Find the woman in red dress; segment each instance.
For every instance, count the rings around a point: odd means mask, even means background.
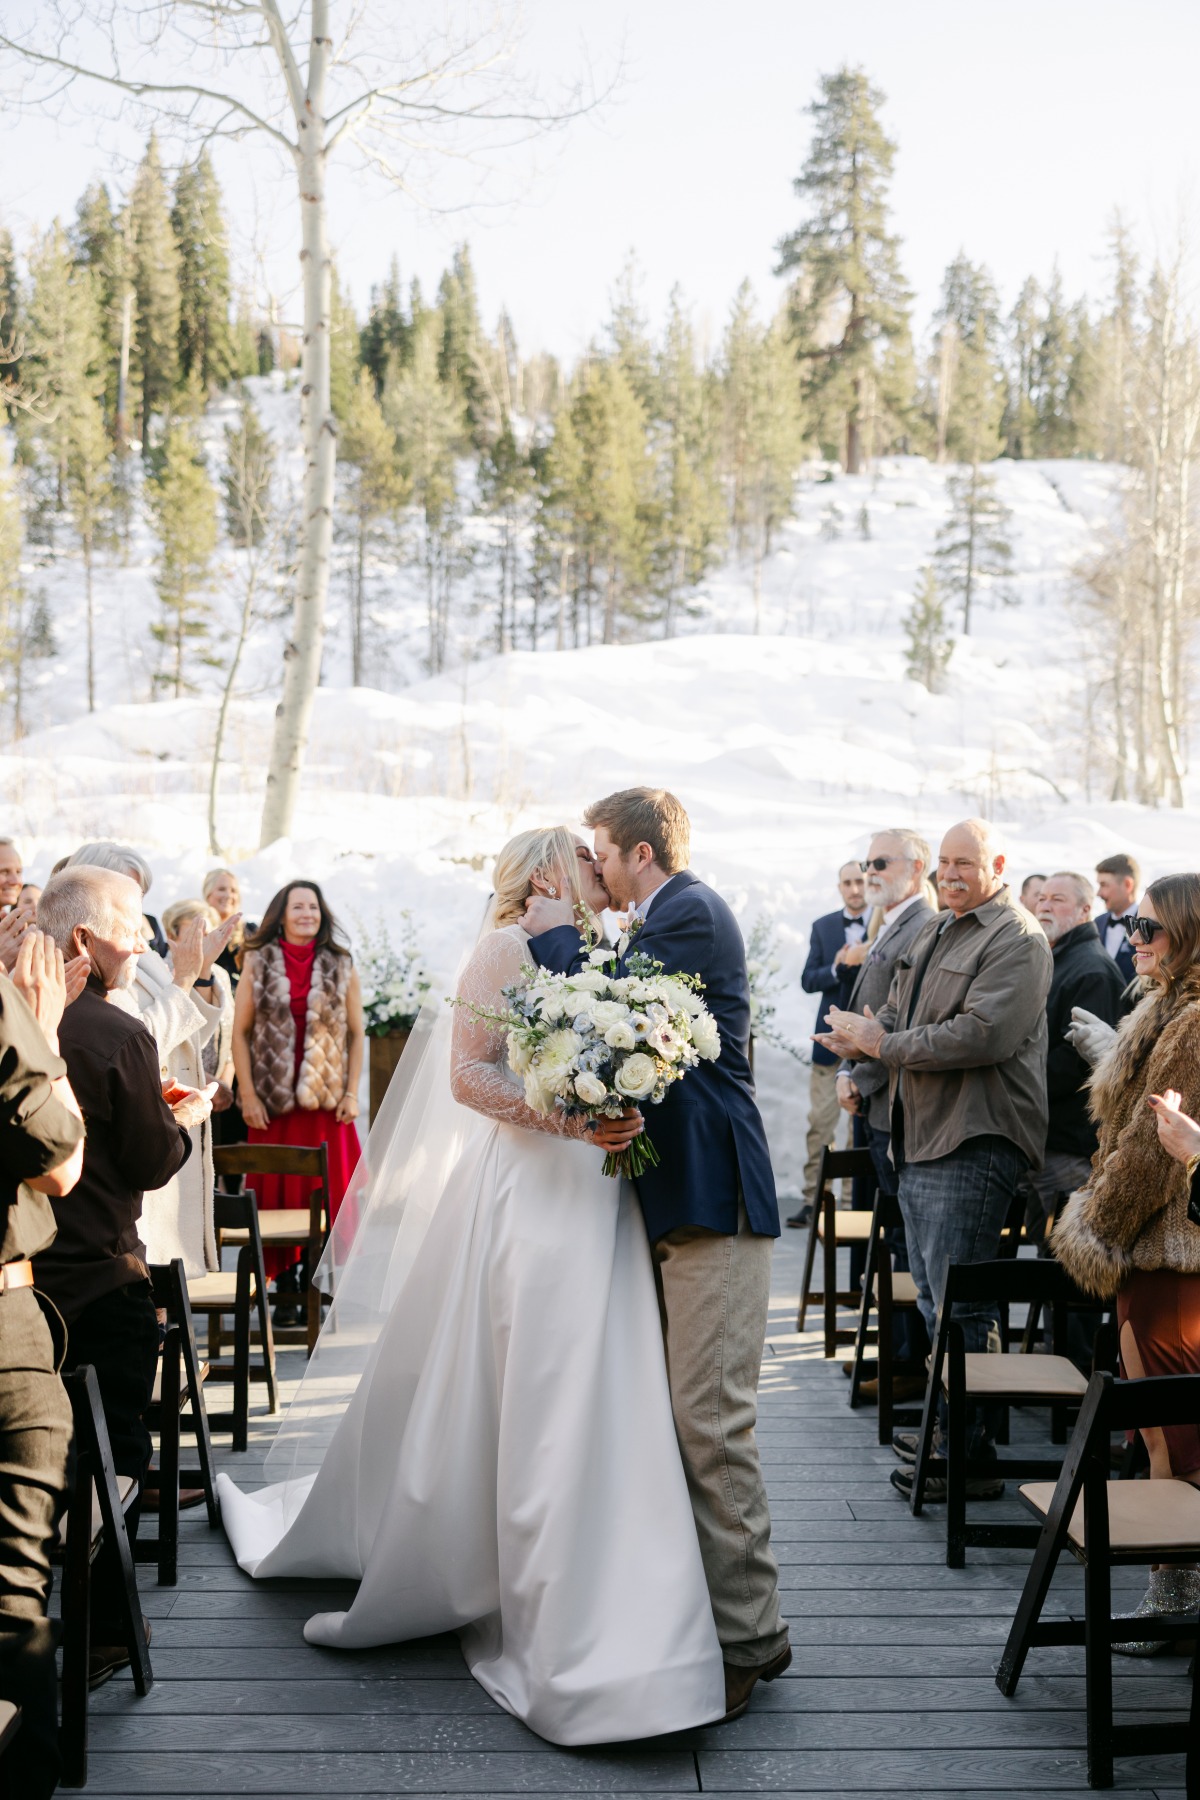
[[[247,938],[233,1026],[233,1053],[241,1106],[250,1144],[327,1145],[332,1214],[335,1218],[361,1153],[355,1124],[364,1048],[364,1030],[359,979],[341,931],[316,883],[297,879],[275,894],[256,933]],[[300,1322],[298,1270],[285,1249],[266,1250],[266,1268],[276,1287],[275,1324],[282,1326]],[[307,1206],[309,1193],[298,1177],[251,1176],[260,1209]]]

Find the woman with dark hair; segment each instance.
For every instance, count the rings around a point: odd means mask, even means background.
[[[1127,927],[1145,994],[1126,1019],[1091,1077],[1091,1111],[1099,1127],[1099,1146],[1087,1185],[1071,1197],[1053,1233],[1054,1252],[1078,1285],[1106,1300],[1116,1297],[1122,1372],[1126,1378],[1200,1373],[1200,1228],[1189,1218],[1190,1172],[1159,1134],[1164,1096],[1170,1095],[1171,1111],[1200,1117],[1200,875],[1166,876],[1149,887]],[[1152,1478],[1174,1477],[1200,1486],[1200,1427],[1183,1426],[1143,1432]],[[1167,1564],[1152,1571],[1148,1593],[1133,1618],[1194,1613],[1200,1602],[1200,1571]],[[1166,1646],[1152,1641],[1113,1645],[1126,1654],[1149,1654]]]
[[[241,981],[237,988],[233,1032],[233,1059],[249,1143],[306,1146],[327,1143],[332,1212],[335,1218],[361,1152],[354,1122],[358,1112],[357,1092],[363,1064],[364,1036],[360,983],[342,933],[316,883],[296,879],[272,898],[259,929],[246,940]],[[267,1249],[266,1267],[276,1286],[275,1324],[282,1326],[300,1323],[298,1263],[287,1267],[287,1252]],[[250,1178],[261,1209],[307,1206],[305,1184],[293,1177],[261,1176]]]

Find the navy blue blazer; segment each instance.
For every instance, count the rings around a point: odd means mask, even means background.
[[[780,1224],[772,1165],[749,1062],[750,1008],[744,942],[734,915],[724,901],[690,871],[682,871],[656,899],[630,947],[661,963],[667,972],[694,974],[705,984],[705,1001],[720,1031],[722,1049],[718,1060],[702,1062],[669,1089],[661,1105],[646,1107],[646,1127],[661,1161],[638,1178],[637,1187],[651,1242],[684,1226],[701,1226],[727,1235],[737,1233],[739,1192],[753,1233],[778,1237]],[[563,925],[530,940],[529,950],[538,964],[561,974],[577,970],[586,958],[582,941],[575,928]]]
[[[843,908],[815,919],[812,927],[809,954],[800,980],[805,992],[819,992],[823,995],[815,1027],[816,1032],[826,1031],[830,1006],[847,1009],[861,966],[842,964],[835,970],[833,960],[837,951],[844,947],[846,918]],[[812,1045],[812,1061],[819,1066],[837,1064],[841,1059],[823,1046]]]
[[[1116,955],[1113,959],[1125,986],[1134,979],[1136,969],[1132,944],[1126,935],[1119,947]],[[1123,916],[1115,916],[1106,911],[1096,918],[1094,922],[1099,935],[1101,947],[1104,947],[1107,930]]]

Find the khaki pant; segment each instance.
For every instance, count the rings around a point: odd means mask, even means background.
[[[813,1063],[810,1069],[810,1089],[805,1168],[803,1182],[805,1201],[815,1205],[821,1149],[837,1143],[840,1121],[851,1119],[838,1105],[836,1088],[837,1064],[824,1065]],[[843,1129],[843,1141],[847,1135]]]
[[[750,1232],[744,1207],[739,1207],[739,1230],[735,1236],[689,1226],[668,1234],[652,1247],[664,1333],[673,1412],[718,1634],[725,1662],[746,1668],[768,1661],[784,1648],[789,1638],[780,1614],[777,1565],[770,1548],[770,1518],[755,1437],[758,1381],[766,1331],[773,1239]]]

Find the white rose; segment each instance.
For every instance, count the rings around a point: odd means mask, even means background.
[[[628,1099],[636,1100],[645,1098],[653,1091],[658,1079],[658,1070],[654,1058],[639,1052],[627,1057],[616,1071],[614,1084],[618,1092]]]
[[[608,987],[608,978],[599,969],[589,968],[581,971],[570,978],[570,987],[574,990],[581,990],[595,994]]]
[[[598,1031],[603,1033],[626,1019],[627,1009],[621,1001],[607,1000],[596,1000],[591,1003],[591,1016]]]
[[[531,1006],[537,1006],[540,1010],[541,1018],[548,1023],[554,1023],[562,1019],[566,1014],[566,1008],[562,996],[553,990],[538,985],[528,990],[527,1003]]]
[[[613,953],[611,949],[606,947],[600,947],[592,950],[589,954],[588,960],[591,965],[599,967],[606,966],[612,957]]]
[[[623,1019],[609,1028],[604,1034],[604,1042],[611,1048],[619,1051],[632,1050],[636,1047],[637,1038],[629,1022]]]
[[[576,1076],[574,1083],[575,1092],[579,1099],[589,1106],[597,1106],[603,1103],[607,1096],[607,1090],[604,1083],[593,1073],[584,1072]]]
[[[715,1021],[706,1010],[698,1015],[692,1022],[692,1041],[699,1056],[705,1060],[715,1060],[720,1056],[721,1042],[718,1028]]]

